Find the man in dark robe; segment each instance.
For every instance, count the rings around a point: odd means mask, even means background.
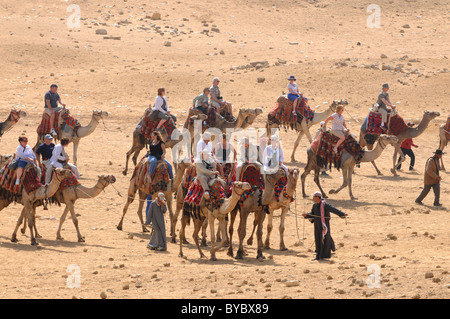
[[[335,214],[342,218],[343,218],[349,215],[343,212],[329,204],[325,202],[320,192],[314,192],[313,197],[314,202],[311,212],[307,214],[303,213],[303,217],[310,220],[314,225],[315,248],[316,256],[314,260],[320,260],[331,257],[331,250],[335,251],[335,247],[334,242],[331,236],[330,229],[330,212]]]

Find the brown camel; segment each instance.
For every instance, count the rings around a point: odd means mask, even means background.
[[[29,193],[26,192],[25,188],[23,188],[21,196],[21,203],[24,207],[19,218],[12,236],[11,241],[16,242],[17,240],[17,231],[22,223],[22,222],[26,215],[28,222],[28,226],[30,230],[31,238],[31,245],[38,245],[34,234],[35,226],[35,202],[44,199],[52,197],[57,191],[61,182],[65,179],[73,176],[72,170],[60,168],[55,168],[52,175],[52,179],[49,185],[45,186],[40,186],[35,190]],[[0,206],[0,211],[2,208]]]
[[[302,124],[298,123],[299,122],[295,123],[295,129],[298,133],[297,139],[294,143],[294,147],[291,156],[291,162],[297,162],[295,159],[295,153],[298,146],[304,134],[306,134],[310,144],[312,142],[312,138],[309,129],[314,125],[318,124],[322,121],[324,121],[331,115],[335,112],[337,105],[346,105],[349,103],[345,100],[334,100],[332,104],[330,105],[328,109],[323,112],[314,112],[314,118],[306,125],[302,120]],[[272,135],[271,130],[279,128],[280,124],[272,121],[272,119],[269,119],[266,125],[268,137]],[[303,129],[303,126],[307,128],[305,132]]]
[[[201,258],[205,257],[201,249],[199,241],[198,234],[203,224],[205,219],[208,220],[208,224],[210,228],[211,238],[211,260],[213,261],[217,260],[215,254],[226,242],[226,223],[225,218],[234,208],[244,192],[251,189],[250,183],[234,182],[232,186],[232,193],[230,197],[226,198],[220,208],[212,211],[206,206],[206,200],[202,197],[200,204],[201,207],[199,216],[193,217],[194,223],[194,229],[193,238],[195,242]],[[223,239],[217,247],[215,247],[215,234],[214,225],[215,219],[218,219],[220,232],[222,233]],[[185,226],[189,223],[190,217],[183,214],[181,222],[181,227],[179,236],[180,238],[185,238]],[[182,247],[183,245],[183,240],[180,240],[180,249],[179,256],[183,257]],[[222,179],[218,178],[223,184],[226,189],[226,184]],[[214,180],[210,183],[213,184]]]
[[[126,161],[125,168],[122,173],[126,176],[127,175],[129,158],[133,154],[132,160],[135,166],[137,163],[137,159],[141,150],[144,149],[145,145],[148,144],[148,139],[146,142],[144,135],[140,132],[143,121],[143,117],[133,132],[133,143],[131,148],[126,154]],[[189,130],[190,124],[191,123],[190,119],[203,121],[208,117],[202,113],[203,114],[197,114],[187,118],[183,128]],[[176,140],[172,140],[164,145],[168,148],[172,148],[179,142],[184,139],[178,139]],[[165,130],[162,130],[163,140],[167,140],[167,136]]]
[[[90,135],[94,132],[100,122],[109,116],[109,113],[104,111],[94,110],[90,121],[88,125],[79,127],[76,132],[69,125],[67,131],[60,126],[60,129],[57,137],[60,141],[63,138],[68,138],[69,142],[73,142],[73,163],[76,167],[77,163],[77,150],[81,139]],[[36,150],[39,145],[44,142],[44,138],[45,134],[39,134],[37,142],[33,149]],[[64,110],[68,110],[63,108],[62,113]]]
[[[330,194],[338,193],[342,189],[348,186],[349,192],[351,200],[356,200],[352,193],[352,177],[356,161],[354,157],[344,149],[340,159],[340,169],[342,170],[343,178],[343,185],[336,190],[330,190]],[[372,150],[366,150],[360,162],[371,162],[378,158],[385,149],[387,145],[391,145],[395,147],[398,143],[398,137],[391,135],[386,135],[382,134],[379,138],[376,147]],[[305,180],[310,171],[314,169],[314,181],[321,191],[324,198],[328,198],[322,188],[321,188],[319,176],[320,168],[317,164],[316,159],[316,155],[309,146],[307,153],[308,160],[303,173],[301,176],[302,186],[302,193],[304,198],[307,197],[305,190]]]
[[[400,148],[401,145],[404,140],[410,138],[416,138],[422,134],[426,129],[431,121],[432,120],[441,114],[437,112],[424,111],[422,119],[418,126],[413,128],[409,127],[403,132],[397,135],[398,141],[397,145],[394,146],[393,165],[391,172],[394,176],[398,176],[396,169],[405,159],[405,157]],[[360,137],[359,142],[362,147],[366,145],[369,150],[373,149],[373,145],[368,145],[364,138],[366,130],[364,123],[363,124],[360,131]],[[372,163],[377,172],[378,175],[382,175],[380,171],[377,167],[374,160]],[[397,154],[399,154],[401,158],[401,162],[397,163]]]
[[[144,226],[144,222],[142,212],[144,204],[148,195],[149,195],[153,198],[160,192],[164,193],[167,203],[171,222],[173,218],[172,203],[172,195],[177,189],[182,179],[185,170],[187,166],[187,164],[183,162],[177,164],[174,179],[169,181],[166,190],[157,190],[149,193],[150,185],[148,185],[148,181],[145,177],[149,164],[147,158],[143,158],[135,169],[130,181],[127,200],[123,209],[123,215],[117,227],[118,230],[122,230],[124,218],[127,212],[129,206],[134,200],[137,191],[139,191],[139,204],[137,212],[140,220],[143,232],[148,232],[148,229]],[[155,171],[160,170],[163,163],[159,163]],[[141,167],[145,164],[147,167]]]
[[[233,256],[232,239],[234,222],[236,217],[238,209],[240,213],[240,221],[238,229],[239,242],[239,246],[235,259],[243,259],[244,253],[243,242],[245,238],[246,234],[247,220],[250,213],[254,211],[258,225],[256,233],[257,239],[257,259],[263,259],[264,257],[262,251],[263,246],[262,233],[262,228],[266,213],[266,206],[261,206],[261,199],[267,197],[267,194],[273,194],[276,183],[279,179],[285,176],[285,171],[281,167],[278,171],[272,174],[265,174],[264,179],[265,185],[263,191],[259,188],[254,191],[241,205],[237,205],[230,215],[229,240],[228,255]],[[246,242],[251,245],[253,241]]]
[[[27,116],[27,112],[20,110],[12,109],[6,120],[4,122],[0,122],[0,138],[16,124],[19,120],[19,119]]]
[[[439,149],[443,151],[444,149],[447,145],[450,139],[450,114],[447,119],[447,122],[441,125],[439,129],[439,137],[440,141],[439,145]],[[443,163],[443,159],[441,156],[441,162],[440,169],[444,171],[445,171],[444,162]]]

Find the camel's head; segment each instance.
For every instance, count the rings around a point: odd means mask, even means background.
[[[288,180],[292,180],[296,182],[297,182],[299,176],[299,172],[298,168],[292,168],[288,170]]]
[[[98,175],[98,178],[101,183],[105,185],[107,185],[112,184],[116,182],[116,179],[114,175]]]
[[[270,184],[275,185],[277,181],[281,178],[286,176],[286,173],[284,169],[280,167],[279,167],[277,171],[272,173],[267,173],[265,174],[265,178]]]
[[[99,110],[94,110],[93,113],[93,117],[97,119],[98,120],[108,118],[109,114],[108,112]]]
[[[63,108],[60,112],[60,116],[62,116],[62,117],[70,115],[70,110],[67,108]]]
[[[24,111],[20,109],[19,110],[15,109],[12,109],[11,112],[11,114],[14,114],[14,116],[19,118],[23,118],[27,116],[27,113]]]
[[[381,134],[380,136],[380,140],[384,142],[382,143],[385,145],[389,145],[395,146],[399,141],[398,137],[391,135]]]
[[[59,168],[54,168],[54,173],[58,176],[58,180],[60,180],[60,181],[67,178],[71,178],[73,176],[73,172],[69,169]]]
[[[250,190],[251,189],[251,185],[247,182],[243,182],[235,181],[232,185],[233,192],[235,192],[239,195],[241,195],[246,191]]]
[[[343,105],[344,106],[348,105],[348,104],[347,100],[333,100],[333,102],[330,106],[330,109],[334,112],[336,111],[336,107],[339,105]]]
[[[12,158],[12,155],[8,154],[2,154],[4,155],[0,155],[0,168],[2,168],[5,163]]]
[[[440,114],[439,112],[428,111],[424,111],[424,120],[426,117],[426,119],[431,121],[432,120],[437,117],[441,115]]]

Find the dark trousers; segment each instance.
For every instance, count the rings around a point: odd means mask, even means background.
[[[416,202],[422,202],[423,199],[427,196],[431,189],[432,187],[435,195],[434,205],[435,204],[439,204],[440,194],[440,185],[438,182],[437,184],[429,185],[424,185],[424,186],[423,190],[419,196],[416,200]]]
[[[410,164],[409,168],[410,170],[413,169],[415,162],[415,155],[412,149],[407,149],[401,148],[401,150],[405,156],[407,156],[406,155],[410,157]],[[401,165],[400,164],[397,168],[397,169],[401,169]],[[401,158],[399,158],[397,165],[400,162]]]

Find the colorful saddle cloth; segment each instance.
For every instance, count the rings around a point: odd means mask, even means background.
[[[336,154],[333,150],[336,144],[339,140],[339,138],[328,131],[323,133],[321,140],[319,144],[316,156],[316,160],[319,167],[325,168],[329,165],[330,170],[333,164],[339,171],[340,167],[340,161],[342,154],[343,150],[347,151],[350,154],[355,158],[357,165],[364,155],[364,151],[360,145],[351,134],[347,135],[345,140],[338,148]]]
[[[195,179],[197,175],[196,174],[196,169],[195,165],[196,164],[190,163],[188,167],[186,169],[182,183],[183,197],[184,198],[185,198],[189,189],[191,185]]]
[[[246,191],[242,194],[238,204],[242,207],[245,200],[253,195],[256,190],[259,189],[264,190],[264,180],[259,168],[255,165],[250,163],[246,165],[242,168],[241,173],[239,177],[236,176],[236,169],[238,164],[236,163],[234,167],[228,191],[231,193],[232,185],[234,181],[248,182],[251,186],[251,189]],[[261,205],[261,198],[259,198],[259,202]]]
[[[2,169],[0,177],[0,198],[5,199],[10,199],[14,201],[18,201],[18,196],[19,198],[22,193],[23,188],[28,194],[43,185],[38,178],[38,174],[37,170],[34,165],[29,164],[25,168],[23,172],[22,176],[18,185],[15,184],[16,178],[16,169],[10,169],[9,165],[13,159],[9,159],[5,164]]]
[[[70,126],[76,132],[81,125],[78,121],[77,119],[76,119],[67,112],[61,112],[64,110],[62,110],[55,113],[55,117],[53,126],[56,132],[59,133],[60,129],[59,125],[58,124],[60,120],[60,116],[62,120],[61,126],[66,125]],[[50,116],[44,112],[42,116],[42,119],[40,124],[37,129],[37,134],[42,135],[50,133]]]
[[[138,188],[142,188],[150,194],[163,191],[167,191],[167,187],[170,181],[167,164],[164,162],[159,162],[156,168],[151,177],[152,180],[150,184],[145,182],[145,177],[147,176],[149,169],[149,165],[148,158],[144,157],[135,168],[132,178],[135,177],[135,184]]]
[[[382,118],[381,113],[371,111],[368,116],[367,124],[366,129],[366,136],[369,135],[365,141],[370,141],[374,139],[371,136],[378,136],[384,133],[388,133],[382,130],[381,127]],[[387,119],[388,123],[385,123],[386,128],[389,122],[389,133],[394,135],[398,135],[404,132],[408,127],[402,117],[398,114],[391,117],[389,113]],[[373,144],[372,142],[368,144]]]
[[[295,123],[297,122],[301,123],[304,118],[307,124],[314,118],[314,112],[308,105],[306,97],[301,96],[295,112],[293,112],[293,102],[284,96],[280,96],[277,101],[276,105],[274,107],[269,113],[269,119],[272,121],[290,128],[295,129]]]
[[[145,112],[141,127],[140,132],[145,138],[147,142],[150,138],[151,133],[156,129],[160,120],[152,120],[150,114],[152,113],[152,109],[147,109]],[[169,120],[164,123],[162,127],[165,131],[166,131],[167,135],[166,143],[170,141],[171,139],[172,132],[174,131],[176,127],[175,123],[172,118],[172,117],[169,116]]]

